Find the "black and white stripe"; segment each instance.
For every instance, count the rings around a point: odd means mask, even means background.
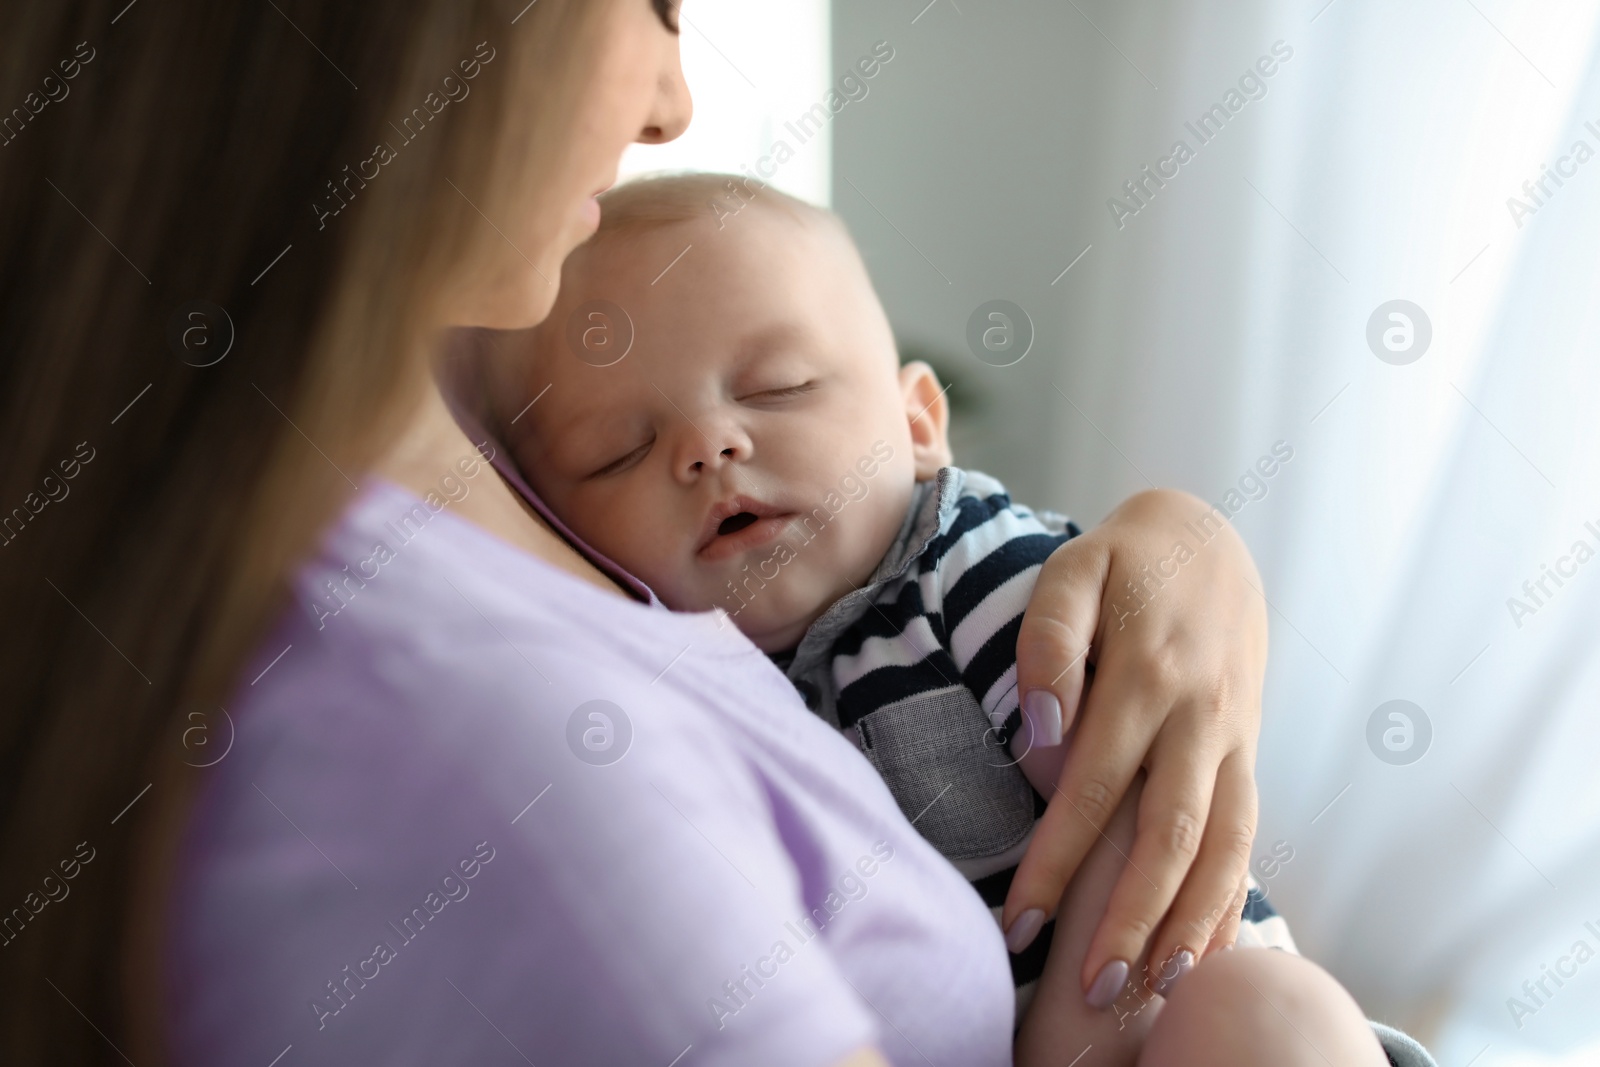
[[[958,472],[965,477],[940,481],[940,527],[897,580],[886,583],[873,598],[872,608],[837,639],[832,650],[839,725],[846,728],[879,708],[919,692],[937,690],[958,682],[975,694],[1003,743],[1019,722],[1015,646],[1023,614],[1044,561],[1056,548],[1081,531],[1063,518],[1014,505],[1001,484],[977,472]]]

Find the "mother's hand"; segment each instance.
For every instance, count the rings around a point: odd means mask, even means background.
[[[1055,792],[1009,890],[1003,921],[1013,951],[1056,909],[1064,888],[1142,765],[1148,772],[1131,856],[1085,957],[1081,980],[1092,1005],[1103,1008],[1117,995],[1147,944],[1170,978],[1234,937],[1255,826],[1256,796],[1253,772],[1267,644],[1266,615],[1260,580],[1248,550],[1222,514],[1189,494],[1156,489],[1129,498],[1097,528],[1060,547],[1047,562],[1027,611],[1018,641],[1019,689],[1036,737],[1049,737],[1054,703],[1074,736]],[[1095,671],[1080,712],[1090,660]]]

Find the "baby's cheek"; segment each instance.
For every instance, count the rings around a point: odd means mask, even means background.
[[[647,534],[647,519],[638,513],[608,511],[584,514],[573,528],[593,545],[612,558],[640,574],[653,569],[654,557],[653,546]]]
[[[648,507],[641,504],[634,506],[592,508],[584,512],[581,522],[568,523],[584,540],[650,586],[671,606],[668,594],[681,586],[684,578],[681,562],[672,558],[673,547],[682,538],[668,529],[660,517],[652,519]]]
[[[839,569],[855,585],[859,586],[869,579],[888,551],[903,522],[909,501],[909,486],[902,493],[891,481],[880,484],[868,483],[868,492],[864,497],[847,505],[838,519],[839,530],[838,551],[835,562]]]

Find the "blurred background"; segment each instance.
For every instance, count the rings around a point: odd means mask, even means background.
[[[756,171],[781,188],[838,210],[856,235],[907,355],[931,360],[951,387],[958,461],[1002,477],[1020,499],[1095,523],[1119,500],[1149,485],[1180,486],[1230,511],[1263,570],[1273,641],[1258,778],[1263,801],[1256,874],[1294,927],[1302,949],[1335,972],[1370,1013],[1428,1039],[1443,1067],[1600,1064],[1600,562],[1600,328],[1600,0],[1214,1],[795,0],[779,5],[693,0],[684,15],[683,50],[697,118],[682,142],[631,151],[626,168]],[[801,144],[799,119],[821,102],[828,120]],[[856,64],[892,49],[869,79]]]

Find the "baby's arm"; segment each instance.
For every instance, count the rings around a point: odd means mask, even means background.
[[[1305,1067],[1387,1067],[1387,1059],[1353,999],[1329,974],[1302,957],[1269,949],[1247,948],[1210,954],[1167,990],[1168,997],[1157,996],[1158,976],[1148,973],[1145,959],[1138,960],[1105,1011],[1090,1009],[1077,983],[1089,942],[1131,851],[1143,778],[1140,774],[1069,884],[1060,906],[1047,964],[1013,1048],[1017,1067]]]
[[[1355,1001],[1331,975],[1304,957],[1269,949],[1246,948],[1209,955],[1171,992],[1139,1058],[1139,1067],[1325,1067],[1328,1063],[1351,1067],[1388,1067],[1389,1059]]]

